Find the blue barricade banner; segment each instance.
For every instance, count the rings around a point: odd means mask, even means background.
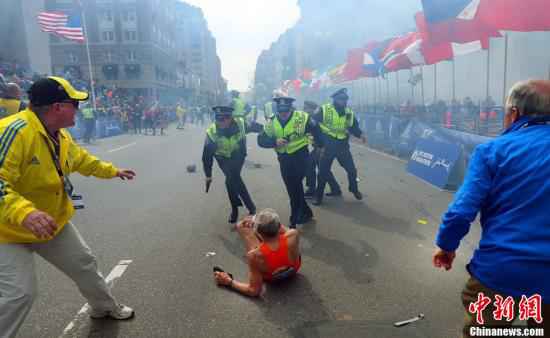
[[[419,178],[442,189],[456,188],[454,182],[450,182],[453,173],[456,165],[460,158],[461,154],[461,147],[456,144],[441,142],[429,139],[419,139],[415,149],[410,159],[407,167],[407,171]]]

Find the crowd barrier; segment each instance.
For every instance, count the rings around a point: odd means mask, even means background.
[[[410,172],[431,183],[443,189],[454,190],[460,185],[463,179],[469,159],[476,146],[492,139],[491,137],[482,136],[427,123],[416,118],[405,118],[398,116],[375,114],[359,114],[361,124],[366,133],[369,146],[375,149],[392,154],[410,161],[417,161],[418,163],[409,163],[408,168]],[[425,168],[413,168],[419,163],[427,167]],[[418,158],[424,155],[428,158]],[[444,169],[444,176],[440,173]]]

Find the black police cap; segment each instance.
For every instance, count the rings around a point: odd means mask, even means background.
[[[232,116],[232,114],[234,110],[232,107],[226,106],[216,106],[212,108],[216,116]]]
[[[342,88],[331,95],[331,98],[335,99],[336,98],[349,98],[348,93],[348,92],[347,88]]]

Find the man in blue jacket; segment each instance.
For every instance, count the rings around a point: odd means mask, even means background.
[[[472,157],[464,183],[443,218],[436,240],[439,250],[432,256],[435,267],[450,270],[461,240],[468,232],[479,211],[482,230],[480,243],[467,267],[470,277],[462,293],[462,301],[467,314],[463,333],[465,337],[475,336],[480,327],[504,327],[512,325],[511,321],[520,313],[520,319],[527,319],[530,326],[544,326],[546,334],[550,334],[550,135],[550,81],[532,81],[517,83],[511,90],[507,101],[503,135],[477,147]],[[497,295],[514,303],[512,315],[500,320],[493,312],[500,304]],[[481,315],[484,323],[480,323]]]

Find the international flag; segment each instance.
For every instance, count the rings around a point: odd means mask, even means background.
[[[383,64],[382,72],[393,72],[405,69],[409,69],[415,66],[424,65],[431,65],[442,61],[451,60],[458,56],[465,55],[485,49],[489,48],[489,39],[487,38],[466,43],[458,44],[460,43],[445,42],[438,44],[434,44],[424,41],[421,34],[417,32],[412,32],[400,37],[395,38],[382,53],[381,57]]]
[[[38,22],[42,31],[54,34],[63,38],[73,41],[83,43],[85,40],[80,14],[67,14],[63,12],[40,12],[37,17]]]
[[[368,77],[379,77],[382,73],[383,63],[381,58],[382,54],[387,47],[394,39],[387,39],[383,41],[373,41],[368,43],[365,47],[365,51],[363,61],[363,67],[365,71],[365,75]]]
[[[416,52],[420,53],[420,47],[422,39],[419,32],[411,32],[399,37],[394,38],[388,45],[385,50],[381,54],[381,60],[383,64],[383,72],[393,72],[404,69],[409,69],[416,65],[423,64],[423,59],[410,54]]]
[[[364,61],[364,57],[366,52],[365,48],[355,48],[348,51],[347,61],[343,72],[343,76],[346,81],[352,81],[357,79],[365,75],[365,71],[363,67]]]
[[[545,0],[422,0],[424,12],[416,15],[418,31],[422,33],[424,38],[436,43],[447,41],[462,43],[490,37],[500,36],[497,31],[516,31],[525,32],[550,30],[550,2]]]
[[[534,31],[546,31],[550,30],[550,1],[546,0],[478,0],[479,4],[477,10],[477,15],[482,22],[499,30],[527,32]]]

